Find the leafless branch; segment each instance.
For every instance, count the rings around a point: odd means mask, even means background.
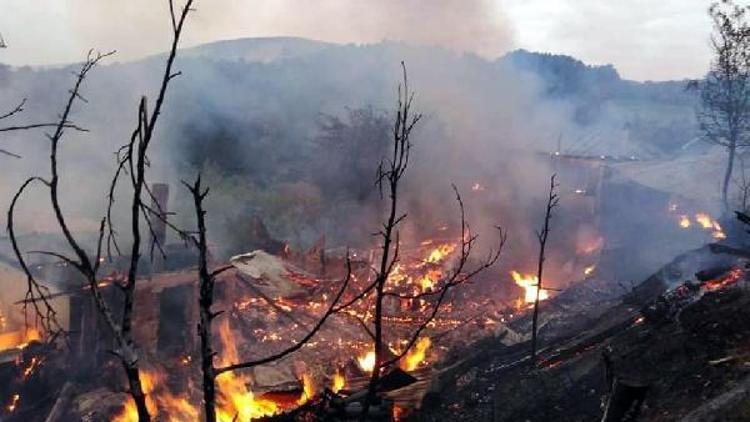
[[[532,324],[531,356],[530,361],[532,365],[536,365],[537,359],[537,334],[539,307],[540,293],[543,287],[543,275],[544,263],[546,258],[545,254],[546,246],[551,227],[550,225],[554,209],[559,205],[559,196],[556,192],[557,187],[559,186],[556,182],[556,176],[554,173],[550,179],[549,191],[546,205],[544,221],[542,228],[537,234],[540,249],[538,257],[536,292],[535,297]]]

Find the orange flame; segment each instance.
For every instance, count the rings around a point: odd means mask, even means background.
[[[438,263],[442,261],[453,252],[456,248],[456,244],[443,244],[432,250],[428,256],[425,261],[429,263]]]
[[[315,385],[311,376],[307,373],[303,373],[302,378],[303,392],[299,399],[297,403],[299,406],[303,405],[313,398],[315,394]]]
[[[549,294],[547,290],[543,289],[538,289],[538,286],[539,282],[537,276],[528,274],[523,275],[516,271],[511,271],[511,275],[515,283],[525,290],[524,303],[534,303],[536,299],[538,290],[539,300],[541,301],[549,298]]]
[[[335,393],[337,393],[343,389],[346,385],[346,379],[343,375],[339,370],[337,370],[333,377],[331,390]]]
[[[159,416],[159,419],[167,422],[187,422],[199,419],[199,410],[191,404],[187,398],[178,396],[169,391],[166,387],[166,374],[162,371],[151,369],[140,369],[140,375],[141,385],[146,398],[146,406],[151,416]],[[138,422],[138,417],[137,408],[132,397],[128,397],[123,410],[112,419],[112,422]]]
[[[8,412],[13,413],[17,407],[20,400],[20,395],[15,393],[12,397],[11,402],[6,407],[8,411]]]
[[[367,372],[372,372],[375,366],[375,362],[376,358],[374,350],[370,350],[364,356],[357,357],[357,361],[361,369]]]
[[[702,212],[695,213],[694,219],[697,227],[711,232],[711,236],[716,240],[722,240],[726,239],[726,235],[723,230],[719,222],[711,217],[709,214]],[[681,215],[679,218],[679,224],[681,228],[686,229],[690,228],[692,225],[692,221],[688,215]]]
[[[36,328],[30,328],[23,330],[9,332],[0,334],[0,350],[3,350],[15,348],[21,349],[26,347],[31,341],[37,341],[41,339],[41,334]]]
[[[696,221],[702,228],[707,229],[712,228],[713,226],[713,221],[711,217],[707,214],[705,213],[697,213],[695,216]]]
[[[270,400],[255,398],[253,392],[248,389],[247,385],[250,381],[249,376],[243,373],[237,373],[230,371],[223,373],[216,378],[218,390],[217,405],[217,419],[221,422],[230,422],[236,420],[245,421],[273,415],[279,412],[277,404]],[[221,366],[232,364],[240,361],[239,356],[232,331],[229,325],[229,321],[225,318],[219,326],[219,335],[223,348],[219,361]]]
[[[431,345],[431,341],[427,336],[419,339],[412,349],[407,353],[404,359],[401,363],[401,368],[406,371],[412,371],[418,368],[418,367],[425,359],[427,351]]]
[[[706,282],[704,285],[705,288],[710,291],[718,290],[730,285],[734,284],[742,279],[744,273],[742,269],[738,268],[734,268],[726,274],[721,277],[717,279]]]
[[[406,413],[405,409],[402,408],[397,405],[394,405],[392,411],[392,419],[394,422],[398,422],[402,421]]]

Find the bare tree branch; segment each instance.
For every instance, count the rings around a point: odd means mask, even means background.
[[[556,176],[554,173],[550,179],[549,191],[546,205],[544,221],[542,228],[537,234],[540,249],[537,264],[537,279],[532,322],[531,356],[530,361],[532,365],[536,365],[537,361],[537,334],[539,307],[540,293],[543,287],[543,273],[545,258],[545,251],[548,238],[551,228],[550,224],[553,212],[559,203],[559,196],[556,192],[557,187],[559,186],[556,182]]]

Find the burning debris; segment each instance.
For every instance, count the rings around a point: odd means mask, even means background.
[[[198,176],[189,188],[197,227],[183,230],[170,217],[168,184],[150,182],[150,150],[170,81],[181,73],[174,66],[181,34],[194,0],[187,0],[178,8],[169,1],[172,41],[155,101],[141,97],[129,140],[117,153],[102,216],[90,241],[65,212],[70,206],[59,190],[61,147],[66,129],[81,130],[72,120],[88,73],[110,54],[90,54],[80,67],[64,108],[49,132],[49,171],[22,182],[8,209],[8,235],[24,291],[15,299],[23,312],[10,314],[0,307],[0,376],[0,420],[65,420],[245,422],[255,420],[393,420],[446,418],[524,420],[625,420],[642,414],[653,420],[694,410],[661,404],[681,382],[698,391],[720,381],[708,369],[750,364],[746,330],[726,310],[745,316],[750,300],[738,286],[746,284],[749,254],[731,226],[704,211],[712,204],[690,197],[689,188],[661,189],[664,172],[645,178],[640,170],[654,163],[608,150],[563,152],[561,133],[555,151],[520,151],[499,174],[483,174],[481,166],[461,175],[453,188],[460,215],[459,224],[447,224],[430,210],[403,224],[425,201],[400,198],[412,146],[409,136],[422,117],[411,110],[413,100],[404,64],[393,125],[374,107],[349,112],[349,122],[331,116],[304,155],[319,148],[342,159],[319,173],[316,168],[269,170],[289,157],[261,164],[257,181],[239,177],[248,201],[273,203],[206,208],[230,208],[240,222],[225,229],[231,236],[207,234],[205,199],[209,191]],[[524,233],[509,264],[495,270],[507,233],[500,228],[497,249],[480,246],[467,218],[458,185],[481,201],[484,218],[507,217],[513,230],[525,231],[537,192],[526,195],[527,185],[496,188],[500,174],[516,174],[518,163],[539,165],[534,174],[555,170],[550,182],[542,228],[534,240]],[[30,246],[13,221],[25,211],[17,205],[32,182],[47,190],[56,231],[62,233],[64,247],[33,251],[51,262],[30,262]],[[635,271],[652,272],[648,259],[661,266],[674,251],[660,251],[673,234],[712,247],[686,253],[638,285]],[[251,136],[263,141],[308,133],[303,123],[290,129],[261,121]],[[360,233],[379,219],[374,242],[357,234],[334,236],[336,247],[353,240],[358,250],[327,249],[325,240],[330,231]],[[560,205],[560,238],[547,243],[553,211]],[[725,211],[736,142],[728,145],[732,152],[722,194]],[[574,128],[591,127],[586,110],[567,111],[579,118]],[[129,211],[127,237],[120,240],[118,220]],[[195,167],[206,171],[213,157],[204,150]],[[623,82],[604,67],[595,79]],[[369,179],[358,176],[374,173],[382,204]],[[0,117],[0,121],[22,111],[25,102]],[[315,240],[313,247],[300,254],[294,247]],[[681,363],[695,372],[676,375]],[[170,234],[181,240],[182,245],[168,244]],[[119,208],[121,194],[133,205]],[[286,227],[310,219],[308,227]],[[229,237],[234,245],[212,244]],[[276,240],[276,235],[296,240],[292,243]],[[231,126],[219,119],[210,126]]]
[[[699,211],[692,214],[681,214],[678,205],[674,203],[670,203],[668,207],[669,212],[676,216],[678,225],[681,229],[688,230],[692,230],[696,229],[710,233],[711,237],[717,241],[725,240],[727,237],[720,223],[708,213]]]

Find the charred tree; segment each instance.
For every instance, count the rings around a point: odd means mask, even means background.
[[[12,125],[0,127],[0,133],[21,131],[25,130],[51,128],[56,128],[59,123],[31,123],[33,124]],[[0,121],[8,120],[22,113],[26,104],[27,99],[25,98],[10,110],[0,115]],[[69,129],[85,132],[88,130],[76,125],[69,121],[65,121],[63,124],[64,129]],[[15,158],[21,158],[21,156],[6,149],[0,148],[0,154]]]
[[[158,217],[159,213],[149,207],[143,197],[151,193],[146,182],[146,170],[149,162],[147,152],[153,136],[170,81],[179,74],[172,71],[181,34],[193,0],[187,0],[181,10],[176,11],[172,0],[169,3],[172,26],[172,46],[167,58],[163,77],[153,111],[149,113],[145,96],[140,103],[137,116],[137,126],[127,144],[120,148],[116,170],[110,185],[106,215],[101,219],[95,252],[91,255],[86,251],[69,226],[62,210],[58,186],[61,177],[58,171],[58,151],[66,129],[72,125],[69,119],[74,102],[84,99],[81,93],[83,83],[89,71],[111,53],[94,55],[90,53],[77,75],[76,81],[53,134],[48,135],[50,142],[50,178],[33,177],[26,180],[13,198],[8,213],[8,230],[16,257],[27,277],[27,303],[33,303],[37,314],[46,330],[60,330],[55,317],[55,312],[49,303],[47,289],[34,278],[27,265],[14,231],[14,211],[19,199],[32,183],[39,183],[48,189],[50,196],[50,205],[66,242],[75,255],[70,256],[48,251],[35,251],[42,254],[54,256],[76,269],[85,279],[86,287],[91,293],[97,310],[113,338],[116,346],[112,352],[120,361],[127,379],[130,394],[136,406],[140,421],[150,421],[150,417],[139,374],[139,356],[132,332],[135,293],[141,250],[141,238],[142,222],[153,235],[153,219]],[[132,190],[130,213],[130,226],[132,238],[129,266],[124,280],[116,285],[123,293],[122,311],[120,317],[115,316],[112,305],[106,300],[99,285],[99,270],[105,255],[105,247],[108,254],[112,246],[120,253],[111,216],[118,180],[127,172]]]
[[[556,192],[558,185],[556,182],[556,175],[553,174],[550,179],[549,191],[545,211],[544,223],[541,230],[537,232],[537,237],[539,244],[539,253],[537,263],[537,276],[536,291],[533,310],[532,323],[531,354],[531,365],[535,366],[537,362],[538,321],[540,293],[543,287],[543,272],[544,268],[546,247],[551,227],[551,222],[553,211],[559,204],[559,197]]]
[[[200,318],[198,326],[200,341],[203,399],[205,417],[207,422],[216,422],[215,406],[216,400],[216,394],[214,358],[216,354],[212,348],[211,335],[212,322],[218,314],[212,311],[215,281],[215,277],[219,272],[209,272],[208,265],[208,247],[206,237],[205,211],[203,206],[203,202],[209,191],[206,187],[205,191],[201,185],[201,180],[199,176],[193,184],[187,186],[192,195],[197,224],[197,233],[196,246],[199,252],[199,302]]]
[[[399,260],[400,241],[398,227],[407,216],[399,211],[400,186],[408,166],[412,144],[411,139],[412,131],[423,116],[412,112],[413,94],[409,89],[406,67],[402,61],[403,80],[398,89],[398,100],[395,120],[392,131],[392,144],[388,158],[384,159],[378,167],[377,182],[382,197],[387,196],[387,218],[378,234],[381,251],[373,283],[353,299],[351,303],[362,299],[372,292],[374,296],[372,330],[367,326],[368,321],[359,321],[372,337],[375,356],[375,361],[367,388],[360,418],[366,419],[371,407],[376,403],[379,383],[383,376],[383,371],[398,362],[411,350],[430,323],[434,320],[451,289],[465,282],[494,264],[499,259],[505,240],[505,233],[500,229],[500,241],[497,250],[493,251],[472,270],[466,272],[466,266],[474,248],[477,236],[470,233],[465,217],[464,205],[457,188],[453,187],[460,210],[461,226],[461,247],[457,263],[436,289],[431,291],[412,295],[400,294],[388,288],[388,279]],[[431,308],[407,340],[406,344],[399,352],[388,358],[385,353],[384,299],[389,296],[410,300],[433,297],[434,301]]]
[[[721,189],[721,199],[725,211],[729,210],[729,187],[733,172],[738,149],[750,146],[748,134],[750,127],[750,22],[748,22],[748,7],[739,6],[732,0],[721,0],[713,3],[709,10],[709,14],[713,22],[714,30],[711,40],[713,58],[709,71],[704,80],[691,83],[691,87],[699,89],[701,104],[697,112],[697,117],[703,137],[706,141],[723,147],[727,153],[727,160]]]

